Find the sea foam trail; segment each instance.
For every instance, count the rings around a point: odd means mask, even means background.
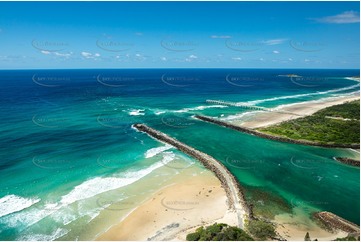
[[[0,199],[0,217],[2,217],[9,214],[20,211],[27,208],[40,201],[40,199],[36,198],[24,198],[19,196],[13,195],[8,195]]]
[[[164,146],[153,148],[152,148],[146,151],[145,156],[145,158],[150,158],[163,152],[164,151],[168,150],[174,147],[170,146],[172,145],[167,144]]]
[[[66,235],[69,231],[69,230],[61,228],[58,228],[50,234],[30,234],[24,235],[17,239],[17,240],[26,241],[52,241],[62,236]]]
[[[202,105],[200,106],[189,108],[185,108],[178,110],[172,112],[179,113],[185,113],[191,111],[195,111],[207,109],[212,108],[228,108],[228,106],[222,105],[212,105],[206,106]]]
[[[245,102],[248,104],[254,105],[259,104],[265,102],[279,100],[296,98],[301,97],[311,96],[316,95],[322,95],[326,94],[339,92],[353,89],[359,86],[359,84],[355,84],[357,85],[354,85],[342,88],[328,90],[328,91],[317,92],[302,94],[293,95],[285,96],[274,97],[274,98],[263,99],[251,101]]]
[[[286,104],[282,104],[272,108],[272,111],[276,112],[278,111],[282,111],[282,109],[293,106],[303,104],[314,103],[325,102],[323,101],[333,100],[338,97],[345,97],[357,94],[360,91],[356,91],[354,92],[342,94],[334,94],[333,93],[331,97],[326,97],[318,99],[306,101],[299,102]],[[252,111],[231,115],[225,116],[221,118],[220,119],[220,120],[227,121],[239,120],[245,117],[251,117],[251,115],[253,115],[257,113],[263,113],[268,111],[260,111],[254,110],[256,111]]]
[[[63,196],[60,202],[62,204],[68,205],[77,201],[89,198],[105,192],[117,189],[131,184],[135,182],[159,168],[165,164],[165,161],[160,161],[148,167],[148,168],[137,171],[129,171],[122,175],[122,177],[98,177],[88,180],[77,186],[69,193]]]
[[[157,109],[153,110],[153,111],[155,115],[159,115],[167,113],[186,113],[190,111],[199,111],[207,109],[216,108],[228,108],[228,106],[224,105],[200,105],[200,106],[185,108],[184,108],[177,110],[171,110]]]
[[[246,112],[238,114],[231,115],[224,117],[220,118],[220,120],[227,121],[238,120],[246,116],[249,116],[254,114],[257,113],[266,112],[264,111],[248,111],[250,112]]]
[[[128,112],[129,115],[132,116],[142,116],[146,114],[144,113],[145,109],[130,109]]]

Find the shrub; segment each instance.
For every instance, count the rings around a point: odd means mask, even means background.
[[[276,236],[275,227],[271,223],[260,220],[252,220],[247,223],[247,228],[250,233],[256,237],[262,240],[267,240],[265,239],[271,238]]]
[[[215,223],[215,224],[209,226],[205,228],[203,227],[198,228],[195,233],[191,233],[186,236],[186,240],[189,241],[251,241],[254,239],[241,229],[236,227],[230,226],[226,224],[219,224]]]

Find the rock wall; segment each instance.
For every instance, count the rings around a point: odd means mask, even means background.
[[[342,144],[323,144],[315,142],[309,141],[300,140],[296,140],[284,137],[276,136],[264,133],[248,128],[236,125],[216,119],[210,117],[198,115],[193,116],[200,120],[212,123],[232,129],[242,132],[257,136],[259,137],[277,141],[290,143],[297,144],[308,145],[325,147],[330,148],[351,148],[358,149],[360,148],[360,144],[354,144],[350,145]]]
[[[206,168],[212,171],[221,182],[222,186],[225,190],[229,201],[228,205],[230,209],[235,209],[234,203],[236,202],[231,194],[231,186],[235,186],[237,193],[238,199],[247,215],[249,219],[253,219],[253,214],[250,208],[245,199],[244,193],[243,189],[239,183],[236,179],[228,170],[223,164],[212,157],[185,144],[173,138],[172,138],[161,132],[151,128],[143,124],[135,124],[132,126],[139,131],[144,132],[156,139],[162,141],[171,145],[200,161]],[[232,184],[228,184],[225,174],[231,179]],[[220,166],[223,171],[220,170],[219,166]]]
[[[315,218],[323,223],[328,227],[332,229],[337,229],[350,233],[354,235],[358,235],[358,237],[360,233],[360,229],[359,226],[330,212],[324,211],[322,212],[318,212],[313,215]]]
[[[345,164],[353,166],[360,167],[360,161],[345,157],[337,157],[333,158],[337,161],[338,161]]]

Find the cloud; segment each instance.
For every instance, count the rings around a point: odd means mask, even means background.
[[[23,55],[10,55],[6,56],[0,56],[0,59],[5,60],[18,60],[27,58],[27,56]]]
[[[273,53],[275,54],[279,54],[280,52],[276,50],[274,50]]]
[[[325,23],[345,24],[348,23],[356,23],[360,22],[360,17],[358,12],[352,11],[346,11],[342,13],[337,15],[331,16],[325,16],[327,17],[312,19],[318,22]]]
[[[243,59],[240,57],[233,57],[232,60],[239,61]]]
[[[191,55],[184,60],[187,62],[191,62],[198,58],[197,56],[192,54],[193,55]]]
[[[81,52],[81,55],[87,58],[88,57],[92,56],[92,54],[88,52]]]
[[[167,59],[168,58],[164,57],[159,58],[163,61],[167,61]]]
[[[54,52],[54,55],[62,57],[69,57],[74,53],[72,52],[68,53],[64,53]]]
[[[98,59],[96,58],[102,56],[98,53],[93,54],[88,52],[83,51],[82,53],[81,51],[81,54],[84,58],[89,59]]]
[[[64,57],[68,58],[73,55],[73,52],[65,53],[56,52],[52,52],[44,50],[41,50],[40,52],[45,55],[54,55],[60,57]]]
[[[260,61],[264,61],[266,59],[262,58],[259,58]]]
[[[215,39],[226,39],[233,38],[231,36],[227,35],[214,35],[210,36],[210,38]]]
[[[276,45],[284,43],[284,42],[288,40],[286,39],[273,39],[269,40],[263,41],[260,42],[266,45]]]

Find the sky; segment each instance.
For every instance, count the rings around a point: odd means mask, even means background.
[[[0,2],[0,69],[57,69],[80,68],[299,68],[360,69],[360,29],[359,2],[347,2],[340,2]]]

